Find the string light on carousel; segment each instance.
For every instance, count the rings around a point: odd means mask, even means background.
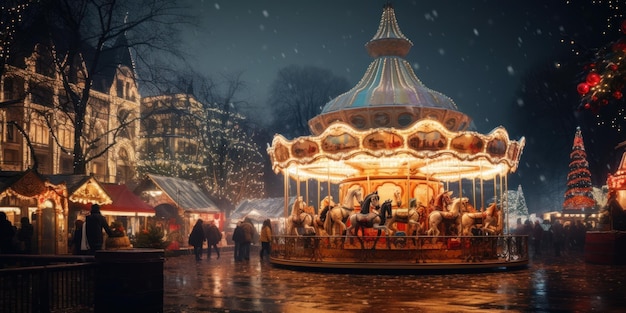
[[[286,233],[273,237],[271,262],[276,265],[330,268],[408,269],[525,266],[528,261],[526,238],[508,235],[504,222],[507,175],[517,169],[526,139],[511,140],[505,128],[500,126],[485,135],[469,129],[472,119],[459,110],[452,99],[425,86],[416,76],[409,62],[404,59],[414,44],[400,31],[392,5],[388,4],[384,7],[378,30],[366,46],[367,51],[374,59],[358,84],[347,92],[326,103],[321,113],[308,121],[312,134],[290,140],[280,135],[275,136],[268,151],[274,171],[285,177]],[[310,179],[318,182],[318,208],[307,208],[303,199],[308,197]],[[296,203],[287,208],[287,198],[296,195]],[[338,194],[332,195],[330,185],[337,186]]]

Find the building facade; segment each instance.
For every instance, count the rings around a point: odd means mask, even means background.
[[[32,53],[21,62],[5,65],[4,75],[0,76],[0,102],[10,104],[0,107],[0,125],[1,129],[0,142],[0,171],[22,171],[35,166],[40,174],[73,174],[74,124],[74,114],[69,110],[63,110],[69,106],[62,77],[50,65],[52,57],[44,46],[37,44],[32,48]],[[110,73],[109,77],[101,76],[95,81],[91,90],[85,120],[83,144],[87,158],[93,158],[87,165],[87,174],[92,174],[101,182],[127,183],[135,178],[136,148],[139,135],[140,97],[132,68],[125,64],[114,64],[115,70]],[[82,67],[76,75],[76,83],[72,84],[71,88],[81,89],[80,71],[87,70]]]

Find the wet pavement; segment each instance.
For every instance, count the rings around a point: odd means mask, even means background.
[[[220,259],[196,261],[192,255],[169,257],[164,261],[164,312],[396,312],[626,312],[626,266],[588,264],[584,261],[582,252],[567,252],[560,257],[549,256],[533,257],[528,267],[509,271],[493,270],[480,272],[432,273],[369,273],[307,272],[276,267],[266,261],[261,262],[257,252],[253,250],[249,262],[234,262],[232,252],[223,252]]]

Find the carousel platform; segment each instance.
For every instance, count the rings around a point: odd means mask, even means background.
[[[425,272],[455,270],[502,270],[522,268],[528,266],[528,236],[484,236],[448,237],[444,236],[432,237],[423,236],[415,237],[405,236],[401,237],[379,238],[378,242],[375,237],[363,237],[363,246],[358,239],[349,240],[342,237],[307,236],[274,236],[270,260],[273,265],[288,268],[303,270],[347,270],[406,271]]]

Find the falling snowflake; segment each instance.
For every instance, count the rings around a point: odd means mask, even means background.
[[[507,66],[507,70],[508,74],[512,76],[515,75],[515,72],[512,65],[508,65],[510,66]]]

